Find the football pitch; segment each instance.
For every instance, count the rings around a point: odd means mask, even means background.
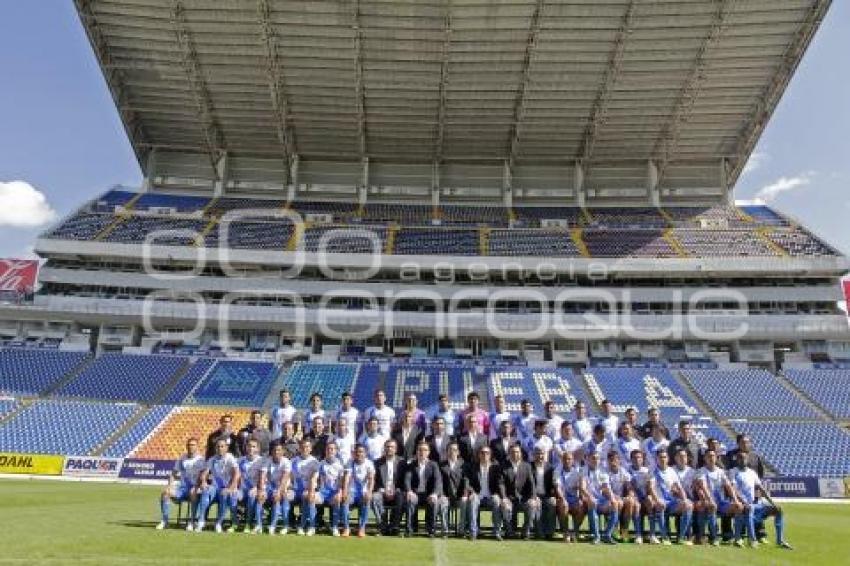
[[[339,539],[324,535],[312,537],[253,535],[243,534],[187,533],[181,530],[156,531],[159,487],[137,485],[19,480],[0,480],[0,529],[4,542],[0,563],[153,564],[335,564],[401,565],[416,564],[514,564],[616,563],[629,564],[687,563],[691,564],[848,564],[850,549],[850,506],[833,504],[785,504],[788,538],[796,549],[788,552],[769,545],[757,549],[726,547],[637,547],[632,544],[594,547],[585,543],[566,545],[559,541],[522,542],[513,540],[500,543],[485,538],[478,541],[383,538]]]

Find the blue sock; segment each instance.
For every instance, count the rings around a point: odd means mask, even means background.
[[[657,522],[656,517],[657,513],[653,510],[648,514],[648,520],[649,532],[650,536],[655,536],[657,528]]]
[[[633,515],[633,520],[635,532],[638,538],[642,538],[643,532],[642,525],[643,527],[643,521],[639,511]]]
[[[708,528],[710,536],[712,540],[717,540],[717,517],[716,513],[710,513],[708,516]]]
[[[197,521],[205,521],[208,510],[212,502],[213,498],[212,494],[208,491],[204,491],[201,496],[200,502],[198,510]]]
[[[609,540],[612,538],[613,531],[619,520],[619,516],[617,510],[613,509],[608,515],[608,520],[605,531],[605,538]]]
[[[598,518],[598,514],[595,506],[588,511],[589,524],[591,535],[594,539],[599,539]]]
[[[349,529],[350,513],[350,507],[347,501],[340,504],[340,508],[342,520],[342,529]]]
[[[680,542],[684,540],[688,537],[689,532],[689,528],[691,524],[692,518],[692,511],[685,510],[682,515],[680,523],[679,540]]]
[[[745,518],[748,538],[752,541],[756,540],[754,510],[751,505],[750,508]]]
[[[308,528],[314,528],[317,510],[315,503],[308,503],[307,516]]]
[[[282,519],[283,523],[283,528],[288,528],[289,524],[290,504],[288,500],[284,498],[284,500],[279,504],[279,508],[281,515],[280,515]]]
[[[281,509],[281,502],[273,502],[272,510],[272,514],[270,524],[270,531],[275,530],[280,517]]]
[[[166,525],[169,521],[170,501],[168,498],[161,498],[160,500],[161,514],[162,520]]]
[[[658,521],[660,525],[661,536],[662,540],[668,538],[668,527],[667,523],[668,519],[666,512],[666,508],[658,512]]]
[[[340,506],[336,504],[332,504],[331,509],[331,528],[333,529],[338,528],[339,524]]]
[[[742,514],[738,514],[740,515],[735,516],[734,523],[734,539],[737,540],[741,539],[744,527],[745,518]]]
[[[784,542],[784,522],[782,513],[780,513],[775,516],[774,521],[776,536],[777,544]]]
[[[358,524],[360,529],[365,529],[368,521],[368,506],[365,502],[361,503],[358,520],[359,518]]]

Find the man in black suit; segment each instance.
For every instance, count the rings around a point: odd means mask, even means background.
[[[465,461],[469,462],[474,461],[475,455],[479,453],[480,448],[488,444],[487,436],[480,430],[478,421],[473,415],[469,415],[465,424],[465,428],[466,432],[459,438],[459,445],[461,456]]]
[[[402,415],[400,428],[393,437],[397,444],[399,456],[408,463],[412,461],[415,457],[417,446],[423,437],[423,433],[414,421],[414,414],[410,411],[405,411]]]
[[[510,448],[508,462],[503,469],[505,492],[506,497],[502,500],[502,513],[506,528],[506,535],[509,539],[513,534],[513,519],[515,510],[523,510],[524,516],[523,537],[529,540],[531,524],[528,503],[534,493],[534,488],[531,465],[523,460],[520,446],[516,444]]]
[[[554,481],[554,472],[552,466],[548,463],[546,454],[542,447],[534,447],[532,461],[530,465],[532,473],[533,493],[528,502],[528,508],[531,522],[535,530],[535,537],[540,538],[545,535],[546,539],[553,538],[555,527],[555,511],[556,503]]]
[[[224,439],[228,446],[228,451],[236,457],[241,456],[238,436],[233,430],[233,417],[229,414],[224,414],[220,419],[220,427],[208,435],[207,439],[205,455],[206,459],[213,457],[216,453],[216,446],[219,439]]]
[[[429,447],[427,443],[421,441],[417,446],[415,459],[406,467],[404,483],[407,507],[407,536],[412,536],[414,523],[417,516],[417,510],[421,507],[426,507],[426,525],[428,536],[433,538],[435,534],[435,523],[438,512],[442,516],[440,503],[443,495],[442,484],[442,474],[437,463],[429,458]],[[443,523],[443,537],[447,536],[447,525]]]
[[[476,540],[479,532],[478,521],[478,514],[481,507],[491,511],[494,537],[501,542],[502,511],[501,505],[505,494],[504,480],[501,469],[498,464],[492,461],[490,447],[484,446],[479,449],[477,459],[469,464],[466,469],[469,517],[469,535],[472,541]]]
[[[492,439],[489,444],[492,452],[492,458],[501,466],[507,465],[508,460],[508,455],[510,447],[516,442],[512,435],[513,432],[511,420],[502,420],[500,424],[497,438]]]
[[[446,432],[446,424],[444,418],[440,416],[435,416],[431,424],[432,434],[425,439],[429,446],[431,459],[439,464],[445,460],[448,456],[447,450],[449,446],[453,441],[453,437]]]
[[[375,468],[376,472],[372,500],[372,509],[377,522],[380,534],[398,534],[403,501],[402,490],[404,483],[405,463],[396,453],[396,442],[390,439],[385,442],[383,456],[375,461]],[[389,525],[384,518],[384,511],[387,506],[391,506],[391,511]]]
[[[467,481],[464,462],[459,456],[459,445],[453,441],[448,444],[446,452],[448,456],[441,464],[443,487],[443,496],[441,501],[443,526],[448,525],[448,508],[458,508],[458,519],[457,532],[464,533],[468,502],[467,495]]]

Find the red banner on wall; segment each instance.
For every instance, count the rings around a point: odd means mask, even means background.
[[[848,312],[850,312],[850,279],[842,280],[842,284],[845,300],[847,303]]]
[[[38,267],[38,260],[5,259],[0,259],[0,292],[9,292],[23,294],[28,294],[34,291],[36,282]]]

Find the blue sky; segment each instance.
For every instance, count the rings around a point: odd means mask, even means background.
[[[35,238],[50,218],[65,215],[85,200],[118,183],[138,186],[142,176],[71,1],[50,1],[5,3],[0,21],[0,72],[4,78],[0,93],[0,258],[27,255]],[[850,216],[850,196],[845,189],[850,183],[850,73],[847,58],[850,53],[850,1],[834,4],[785,94],[735,191],[738,199],[762,198],[777,208],[792,215],[846,253],[850,253],[850,231],[844,228]],[[3,189],[9,190],[10,181],[24,181],[43,193],[26,193],[10,206],[3,201]]]

